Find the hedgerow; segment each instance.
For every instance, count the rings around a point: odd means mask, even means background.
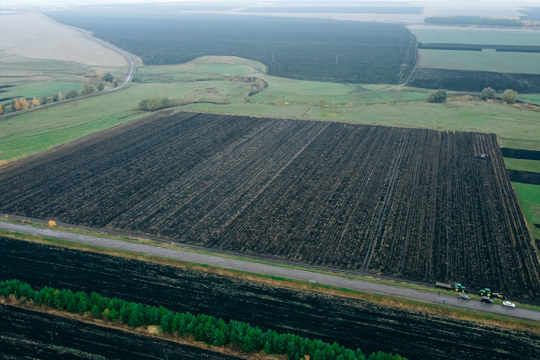
[[[163,333],[174,334],[181,336],[191,336],[197,341],[216,346],[237,345],[245,353],[263,351],[269,354],[286,354],[289,359],[294,360],[305,359],[307,354],[311,360],[397,360],[406,359],[398,355],[389,354],[381,352],[373,353],[366,357],[360,349],[352,350],[339,345],[335,342],[331,344],[315,339],[304,338],[290,333],[280,334],[271,330],[264,331],[247,323],[234,320],[228,322],[205,314],[175,313],[163,307],[150,306],[115,298],[107,298],[97,293],[74,292],[68,289],[59,289],[44,287],[38,291],[32,288],[29,284],[16,280],[0,281],[0,296],[32,301],[36,304],[43,305],[60,310],[97,317],[101,317],[105,321],[118,322],[134,327],[153,325],[158,325]]]

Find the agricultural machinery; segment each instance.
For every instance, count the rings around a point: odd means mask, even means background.
[[[479,295],[482,296],[486,296],[490,297],[491,295],[491,290],[488,288],[484,288],[486,289],[482,289],[479,291]]]
[[[486,288],[479,291],[479,293],[480,296],[486,296],[492,298],[496,298],[502,300],[506,300],[507,298],[507,296],[502,293],[497,293],[493,292],[493,294],[489,288]]]
[[[460,292],[465,293],[466,291],[466,287],[464,286],[460,283],[456,283],[454,287],[454,288],[456,292]]]

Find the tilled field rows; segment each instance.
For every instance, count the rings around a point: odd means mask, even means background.
[[[0,305],[0,322],[9,326],[4,325],[0,334],[0,358],[5,359],[149,359],[168,359],[189,360],[193,359],[224,360],[234,360],[238,358],[172,342],[130,333],[42,313]]]
[[[504,163],[494,135],[471,133],[456,133],[331,123],[181,113],[132,123],[0,171],[0,187],[4,192],[0,202],[1,212],[154,236],[224,250],[342,269],[363,271],[421,281],[461,281],[474,288],[487,286],[516,295],[540,295],[540,270],[525,223],[504,168]],[[489,154],[487,159],[479,158],[480,153]]]

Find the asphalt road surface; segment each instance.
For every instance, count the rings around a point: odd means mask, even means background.
[[[33,226],[10,223],[0,221],[0,229],[23,234],[53,238],[85,244],[161,257],[243,271],[305,281],[355,290],[430,303],[439,304],[508,316],[529,320],[540,321],[540,312],[521,308],[508,308],[498,304],[486,304],[476,300],[460,300],[455,296],[443,295],[419,290],[348,278],[342,276],[325,274],[304,270],[300,270],[248,261],[234,259],[213,255],[196,253],[188,250],[161,248],[161,247],[134,243],[118,240],[74,233],[48,228],[42,228]]]

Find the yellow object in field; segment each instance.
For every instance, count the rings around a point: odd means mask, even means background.
[[[56,222],[53,220],[49,220],[48,223],[49,227],[54,227],[56,226]]]

